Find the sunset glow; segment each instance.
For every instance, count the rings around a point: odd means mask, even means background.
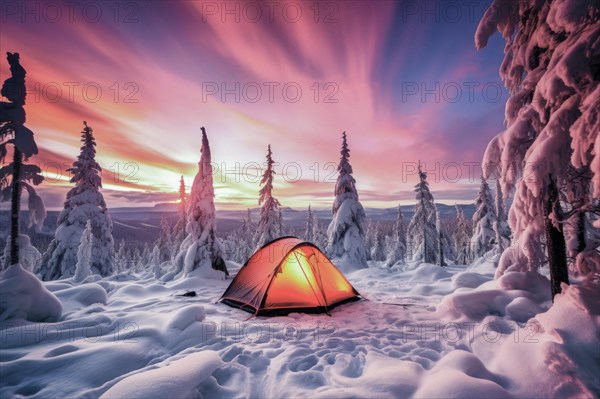
[[[60,207],[69,184],[65,169],[77,156],[83,119],[94,128],[108,207],[149,205],[175,201],[179,175],[183,174],[189,186],[196,172],[200,145],[200,126],[205,126],[211,141],[217,209],[236,209],[257,206],[258,179],[268,144],[272,146],[276,167],[275,194],[286,207],[330,207],[341,133],[347,131],[355,177],[363,205],[371,207],[388,207],[415,201],[412,189],[417,180],[416,162],[425,161],[436,200],[450,204],[473,200],[479,180],[479,164],[486,143],[503,127],[502,111],[507,95],[496,71],[502,56],[500,37],[490,43],[491,50],[478,54],[473,45],[473,32],[488,2],[462,9],[459,17],[439,2],[431,2],[431,14],[412,9],[418,3],[384,2],[343,2],[337,3],[277,2],[273,9],[262,3],[227,3],[177,1],[136,3],[98,3],[95,9],[79,4],[58,14],[43,1],[2,7],[0,52],[18,51],[27,70],[27,120],[42,151],[34,160],[41,165],[47,179],[39,190],[50,209]],[[2,63],[0,80],[5,78],[9,69]]]

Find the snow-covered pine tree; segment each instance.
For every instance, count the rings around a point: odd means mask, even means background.
[[[87,220],[86,227],[81,236],[79,247],[78,247],[76,268],[74,276],[74,280],[77,282],[81,282],[91,275],[91,260],[93,247],[93,243],[91,222]]]
[[[446,261],[448,249],[449,249],[446,243],[445,233],[442,226],[442,222],[440,216],[439,210],[436,205],[436,229],[438,237],[437,258],[437,264],[442,267],[447,265]]]
[[[337,265],[345,272],[368,267],[367,260],[367,249],[365,245],[365,231],[364,226],[366,215],[359,199],[355,184],[355,180],[352,175],[353,171],[349,162],[350,154],[345,131],[343,132],[342,141],[341,157],[337,169],[339,174],[335,186],[335,198],[333,206],[333,218],[328,228],[328,243],[327,254],[332,258],[337,260]]]
[[[365,234],[365,239],[366,257],[367,261],[372,261],[372,249],[375,244],[375,240],[376,232],[375,225],[371,219],[368,219]]]
[[[419,182],[415,187],[416,199],[415,211],[408,228],[407,233],[409,240],[409,251],[414,261],[420,261],[428,263],[435,263],[439,239],[436,224],[436,209],[433,197],[429,189],[427,180],[427,175],[422,169],[420,161],[418,166]]]
[[[162,277],[163,273],[161,266],[161,262],[160,259],[161,255],[160,252],[160,248],[156,245],[155,245],[151,253],[150,258],[150,265],[152,268],[154,276],[155,279],[159,279]]]
[[[561,283],[568,283],[565,239],[562,228],[561,191],[569,190],[568,185],[563,186],[571,169],[589,168],[591,174],[590,187],[591,196],[585,199],[579,209],[592,210],[593,198],[600,198],[600,152],[594,149],[600,148],[600,120],[598,116],[600,93],[598,74],[598,36],[600,29],[598,7],[594,3],[575,0],[544,2],[494,0],[483,16],[474,37],[477,49],[485,47],[489,39],[496,31],[500,31],[506,42],[500,74],[511,94],[505,108],[506,130],[498,134],[487,147],[483,162],[485,177],[498,173],[505,193],[514,189],[514,195],[509,214],[509,221],[513,234],[513,247],[503,252],[497,272],[498,277],[508,270],[536,270],[548,261],[550,268],[552,297],[561,291]],[[586,268],[591,274],[600,272],[600,258],[596,257]]]
[[[91,221],[93,240],[93,252],[91,264],[92,272],[105,276],[112,275],[114,267],[114,242],[112,232],[113,225],[100,188],[102,187],[100,172],[101,168],[95,159],[96,151],[96,144],[91,127],[84,121],[84,128],[81,134],[82,145],[80,154],[69,170],[73,175],[70,181],[76,185],[67,194],[63,209],[59,215],[54,239],[50,244],[43,257],[40,269],[40,273],[43,279],[51,280],[73,276],[77,260],[76,252],[87,221]]]
[[[116,252],[115,256],[114,269],[114,273],[121,273],[126,270],[126,256],[125,243],[124,239],[122,239]]]
[[[148,242],[145,242],[140,257],[137,268],[139,270],[146,270],[150,268],[151,254],[151,253]]]
[[[307,216],[306,226],[303,239],[308,242],[313,242],[314,240],[314,215],[312,211],[311,207],[309,204]]]
[[[380,223],[377,223],[375,227],[375,237],[373,246],[371,250],[371,260],[380,262],[386,259],[385,247],[386,249],[385,242],[385,235],[382,227]]]
[[[473,216],[473,235],[471,239],[471,252],[474,259],[483,256],[489,251],[493,249],[496,244],[496,234],[494,230],[494,224],[497,220],[494,203],[491,192],[486,180],[482,177],[479,191],[475,201],[476,210]]]
[[[177,273],[183,270],[184,276],[197,269],[202,269],[202,275],[206,277],[224,277],[229,274],[222,256],[222,249],[216,235],[216,212],[214,202],[214,193],[210,147],[205,128],[201,127],[202,137],[201,157],[199,163],[199,169],[192,186],[188,209],[188,216],[186,228],[187,235],[180,247],[180,251],[176,258]]]
[[[273,166],[274,162],[272,156],[271,145],[268,146],[266,168],[260,183],[262,187],[259,192],[260,218],[256,236],[258,237],[257,242],[257,248],[261,247],[273,240],[279,237],[279,210],[280,202],[272,196],[273,184],[273,177],[275,173]]]
[[[37,198],[33,202],[39,209],[30,210],[33,216],[44,215],[43,204],[29,183],[36,185],[43,181],[39,167],[23,163],[23,161],[38,152],[32,131],[25,127],[26,117],[24,108],[26,96],[25,70],[20,64],[20,54],[7,52],[7,60],[10,66],[11,76],[5,80],[0,91],[1,95],[9,100],[8,102],[0,101],[0,161],[3,165],[0,169],[0,200],[11,198],[9,249],[8,258],[8,266],[0,272],[0,320],[20,319],[33,322],[58,321],[62,313],[62,305],[55,295],[46,289],[35,275],[21,265],[21,245],[30,241],[20,239],[25,236],[19,234],[19,224],[21,193],[23,186],[27,187],[30,195],[35,194]],[[13,162],[4,166],[4,159],[7,153],[7,145],[12,144],[13,154]],[[44,220],[33,220],[41,226]],[[30,197],[29,206],[33,205]]]
[[[321,227],[319,220],[315,211],[313,211],[314,220],[313,225],[313,242],[321,251],[325,252],[328,244],[328,238],[325,229]]]
[[[187,202],[188,196],[186,192],[184,176],[182,174],[180,178],[180,183],[178,193],[178,204],[179,218],[176,223],[172,230],[171,236],[172,236],[171,248],[172,246],[171,254],[171,258],[175,257],[179,251],[180,246],[186,236],[187,210]]]
[[[142,272],[146,265],[142,264],[141,253],[139,247],[135,247],[131,252],[132,256],[132,270],[137,273]]]
[[[125,257],[124,272],[130,275],[135,272],[136,262],[135,257],[135,253],[134,249],[129,249],[131,250],[126,251]]]
[[[161,256],[159,261],[163,262],[171,260],[174,255],[173,253],[174,247],[173,239],[173,235],[174,229],[173,231],[166,215],[167,214],[162,213],[160,221],[160,232],[159,237],[155,243],[159,248]]]
[[[41,259],[41,254],[36,247],[31,244],[31,241],[29,236],[25,234],[19,234],[18,243],[20,264],[26,271],[34,272],[39,266]],[[11,244],[10,237],[9,235],[5,246],[3,255],[0,259],[0,269],[6,269],[10,264],[10,250]]]
[[[465,265],[469,264],[471,260],[470,251],[470,241],[471,233],[463,210],[456,204],[456,228],[454,238],[456,250],[456,259],[457,263]]]
[[[403,215],[399,204],[397,218],[393,228],[393,232],[392,236],[390,252],[388,254],[385,265],[386,267],[390,267],[396,264],[405,260],[406,252],[406,227],[403,219]]]

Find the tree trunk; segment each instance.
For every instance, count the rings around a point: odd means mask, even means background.
[[[579,211],[573,216],[577,219],[575,223],[577,230],[577,243],[576,252],[575,256],[584,251],[586,246],[585,233],[585,213]]]
[[[561,212],[557,187],[552,177],[548,186],[548,198],[544,210],[547,251],[550,273],[552,301],[555,295],[561,293],[561,283],[569,284],[567,263],[565,238],[562,229],[555,226],[550,217],[552,214],[557,221],[561,221]]]
[[[19,238],[19,218],[21,194],[21,176],[22,154],[16,146],[14,146],[13,161],[13,172],[11,186],[12,193],[11,204],[11,213],[10,252],[10,265],[16,264],[20,261],[18,240]]]

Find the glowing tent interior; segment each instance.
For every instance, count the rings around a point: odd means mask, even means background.
[[[255,252],[239,271],[234,279],[220,299],[223,303],[260,315],[286,314],[292,312],[303,312],[318,313],[325,312],[339,304],[358,299],[360,295],[328,258],[314,245],[294,237],[282,237],[267,244]]]

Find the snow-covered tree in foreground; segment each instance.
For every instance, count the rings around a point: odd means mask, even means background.
[[[419,183],[415,187],[416,199],[415,212],[408,227],[407,234],[409,238],[410,248],[413,260],[429,263],[435,263],[438,250],[438,232],[436,226],[436,209],[433,197],[429,189],[428,183],[426,179],[427,175],[422,169],[421,163],[418,164]]]
[[[355,184],[355,180],[352,175],[353,171],[349,161],[350,153],[345,132],[343,132],[342,141],[341,157],[337,169],[339,174],[335,186],[335,198],[333,206],[333,218],[328,228],[328,244],[327,253],[331,258],[336,259],[336,263],[344,272],[368,267],[367,260],[367,250],[365,244],[365,232],[364,225],[366,216],[359,199]]]
[[[499,179],[496,179],[496,204],[495,208],[496,212],[496,221],[493,225],[496,238],[495,237],[497,252],[501,253],[510,246],[511,231],[508,222],[504,201],[504,196],[502,190],[501,184]]]
[[[191,191],[186,229],[187,235],[180,247],[180,251],[175,260],[178,272],[183,270],[185,276],[195,270],[200,269],[203,277],[224,278],[228,273],[222,255],[222,249],[216,235],[216,212],[214,202],[214,192],[211,159],[211,155],[208,138],[204,127],[201,127],[202,137],[201,157],[199,163],[199,169],[194,180]]]
[[[487,181],[482,177],[479,191],[475,201],[476,210],[473,215],[473,235],[471,239],[471,251],[474,258],[482,257],[489,251],[493,249],[496,243],[496,234],[494,230],[494,225],[497,221],[496,213],[493,198]]]
[[[44,287],[36,276],[21,265],[21,247],[26,236],[19,235],[19,220],[21,193],[23,186],[27,187],[30,197],[30,207],[32,203],[31,198],[32,192],[38,198],[33,202],[39,209],[30,210],[34,216],[45,216],[43,204],[31,186],[27,182],[37,185],[43,180],[38,166],[23,164],[23,158],[28,158],[38,152],[31,130],[25,127],[26,117],[24,108],[26,96],[25,70],[20,64],[19,53],[7,53],[7,59],[10,66],[11,76],[4,82],[0,92],[9,102],[0,101],[0,162],[4,164],[8,143],[13,145],[13,163],[0,168],[0,187],[2,199],[11,197],[11,228],[9,240],[8,266],[0,272],[0,322],[9,319],[23,319],[36,322],[43,321],[57,321],[62,315],[62,305],[56,297]],[[34,221],[42,224],[43,220]]]
[[[77,282],[81,282],[91,275],[91,268],[90,264],[91,262],[93,242],[92,241],[92,230],[90,221],[88,219],[85,229],[82,234],[77,254],[77,261],[74,279]]]
[[[39,152],[33,136],[33,132],[24,126],[26,119],[24,107],[26,94],[25,89],[25,69],[20,65],[18,53],[7,53],[7,59],[10,66],[11,75],[3,84],[1,94],[11,102],[0,102],[0,164],[4,165],[0,169],[0,201],[11,201],[11,215],[10,234],[7,240],[7,251],[5,251],[0,269],[4,269],[13,264],[20,263],[24,266],[23,258],[25,247],[20,248],[19,245],[29,245],[29,238],[24,238],[19,232],[19,216],[21,200],[21,194],[24,187],[27,191],[30,216],[29,226],[35,225],[36,229],[40,230],[46,216],[46,212],[43,202],[35,190],[33,186],[38,185],[43,181],[40,168],[36,165],[28,164],[24,161]],[[5,165],[4,161],[7,154],[9,143],[13,148],[13,159],[11,163]]]
[[[113,226],[107,207],[100,189],[102,185],[101,180],[101,166],[95,161],[96,149],[96,144],[92,128],[84,121],[84,128],[81,134],[82,147],[78,159],[68,171],[74,174],[70,181],[76,185],[67,194],[63,209],[59,215],[54,239],[50,244],[43,257],[39,272],[44,280],[50,280],[74,276],[77,261],[77,252],[82,234],[85,229],[87,221],[91,221],[93,240],[93,248],[91,264],[92,272],[105,276],[112,275],[114,268],[114,241],[112,233]]]
[[[406,251],[406,227],[403,218],[402,212],[400,206],[398,206],[398,212],[397,219],[394,225],[393,230],[391,246],[391,250],[388,254],[385,265],[389,268],[399,262],[405,261]]]
[[[269,144],[267,154],[267,166],[260,182],[262,186],[259,192],[259,205],[261,205],[260,214],[260,219],[257,232],[257,249],[279,237],[281,224],[279,208],[280,204],[278,200],[272,196],[273,184],[273,177],[275,173],[273,169],[273,163],[271,147]]]
[[[480,49],[486,46],[489,38],[498,29],[506,41],[505,57],[500,70],[501,77],[512,94],[506,105],[505,118],[508,128],[496,136],[489,144],[484,157],[484,175],[498,174],[503,184],[503,192],[510,192],[514,187],[514,198],[508,219],[513,233],[513,248],[503,252],[497,273],[499,277],[507,270],[536,270],[545,263],[549,262],[552,296],[561,291],[561,283],[568,283],[565,240],[561,224],[564,220],[560,199],[561,195],[575,190],[569,176],[570,169],[589,172],[590,195],[580,201],[577,212],[592,212],[595,203],[592,198],[600,199],[600,117],[600,93],[598,67],[600,26],[597,2],[593,0],[535,1],[514,1],[494,0],[480,22],[475,37],[476,48]],[[575,263],[590,275],[600,272],[600,260],[597,249],[583,245]]]

